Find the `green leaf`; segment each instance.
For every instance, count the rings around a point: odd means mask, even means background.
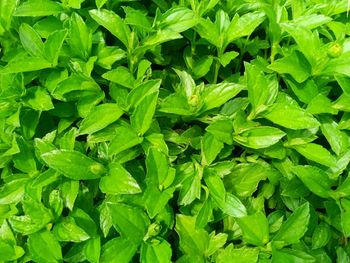
[[[260,127],[256,127],[248,129],[244,131],[238,135],[233,135],[233,140],[240,144],[245,146],[251,148],[255,149],[266,148],[275,144],[282,138],[286,135],[284,132],[278,129],[273,127],[263,126],[258,126]]]
[[[43,43],[40,36],[39,35],[31,26],[25,23],[22,23],[19,29],[19,34],[22,45],[27,52],[32,56],[37,57],[42,57],[43,55],[44,44]]]
[[[336,166],[336,160],[334,156],[325,148],[322,146],[318,144],[312,143],[306,143],[308,144],[297,145],[293,146],[293,148],[306,158],[310,160],[321,164],[327,166],[332,167]]]
[[[346,199],[341,199],[340,203],[341,209],[341,223],[342,231],[345,237],[349,237],[350,235],[350,229],[349,225],[350,219],[350,201]]]
[[[129,243],[140,244],[146,233],[148,227],[150,223],[149,219],[142,209],[132,206],[120,203],[111,203],[107,205],[110,211],[112,216],[113,225],[123,238],[124,237],[131,242]]]
[[[132,126],[139,135],[141,135],[145,134],[150,127],[153,119],[154,114],[156,109],[158,96],[158,92],[155,92],[145,97],[137,106],[130,117],[131,126]]]
[[[216,139],[230,145],[233,143],[232,137],[233,129],[233,124],[231,120],[227,119],[223,120],[218,120],[210,124],[205,130],[212,134],[215,138]]]
[[[305,203],[297,208],[287,219],[283,224],[273,239],[277,241],[283,241],[285,245],[290,244],[298,243],[305,233],[307,231],[310,218],[310,212],[309,203]]]
[[[0,69],[0,74],[18,73],[36,71],[44,69],[51,68],[52,67],[52,63],[51,63],[46,60],[42,58],[36,57],[26,57],[21,59],[11,60],[4,68]]]
[[[292,129],[306,129],[318,127],[319,123],[312,115],[301,108],[288,96],[280,93],[275,104],[273,105],[268,113],[264,114],[264,118],[268,119],[274,123],[287,128]]]
[[[24,251],[22,247],[18,246],[13,246],[4,241],[0,240],[0,248],[2,253],[0,255],[0,260],[5,262],[8,261],[12,261],[18,259],[23,256],[25,252]]]
[[[294,166],[293,171],[306,186],[315,194],[322,197],[327,198],[330,196],[331,191],[330,184],[330,180],[327,173],[324,171],[316,167],[312,166]]]
[[[44,54],[45,58],[49,61],[55,66],[58,62],[58,58],[65,39],[67,35],[67,30],[58,30],[53,32],[53,33],[49,35],[44,45]]]
[[[26,95],[23,97],[23,101],[32,108],[36,110],[42,111],[46,111],[54,108],[54,106],[52,102],[52,100],[45,88],[39,87],[32,87],[26,90]]]
[[[138,245],[135,244],[131,242],[126,238],[121,237],[117,237],[110,240],[103,245],[102,248],[100,260],[101,263],[129,263],[137,250]],[[118,253],[115,252],[118,251]]]
[[[261,212],[256,212],[255,214],[236,219],[243,233],[243,240],[248,243],[257,246],[264,246],[269,240],[269,231],[268,222],[265,215]]]
[[[60,245],[52,233],[46,230],[44,230],[39,232],[29,235],[28,241],[28,245],[30,253],[32,257],[35,262],[56,262],[62,260],[62,254]]]
[[[254,263],[258,262],[259,250],[256,248],[243,247],[241,248],[233,248],[233,247],[232,243],[223,250],[219,251],[219,253],[217,257],[217,263],[224,263],[232,261],[233,262],[238,261],[242,263]]]
[[[42,154],[41,157],[48,166],[60,172],[67,177],[75,180],[79,180],[83,179],[87,180],[100,178],[105,172],[105,167],[101,164],[95,161],[83,154],[79,152],[70,150],[55,150]]]
[[[248,13],[240,17],[237,15],[233,18],[227,30],[227,37],[226,35],[227,40],[227,44],[228,44],[233,41],[244,36],[248,36],[264,21],[265,17],[264,13],[259,12],[256,12],[252,13]]]
[[[133,76],[127,68],[123,67],[119,67],[115,69],[114,69],[103,74],[102,77],[110,81],[118,84],[124,87],[131,89],[134,87],[134,81],[135,81]]]
[[[30,0],[23,3],[19,6],[17,8],[14,13],[14,16],[29,16],[33,17],[44,16],[54,15],[60,13],[64,11],[62,5],[56,2],[48,0]]]
[[[197,229],[195,226],[195,219],[196,218],[179,214],[176,217],[176,226],[175,228],[180,238],[180,250],[184,253],[190,255],[196,255],[200,257],[203,256],[209,244],[209,236],[207,232],[203,229]]]
[[[84,254],[88,261],[93,263],[97,263],[100,262],[101,243],[100,237],[95,237],[86,241],[84,249]]]
[[[119,16],[112,11],[104,9],[96,10],[95,8],[94,10],[90,10],[89,13],[94,20],[99,24],[105,28],[112,34],[116,37],[127,47],[129,47],[129,39],[130,33],[131,33],[129,28]]]
[[[69,33],[70,41],[70,45],[74,55],[78,56],[83,59],[87,59],[90,55],[91,51],[92,40],[91,33],[81,17],[76,13],[73,13],[71,18],[70,21],[70,29]]]
[[[301,83],[308,79],[311,75],[311,66],[302,54],[298,52],[293,52],[292,54],[284,57],[280,59],[275,60],[272,64],[268,66],[268,68],[280,74],[289,74],[299,83]]]
[[[230,216],[239,218],[247,216],[247,212],[246,208],[239,198],[230,193],[226,193],[226,200],[225,204],[223,208],[223,211]]]
[[[117,104],[111,103],[104,103],[93,108],[86,118],[84,118],[80,125],[79,129],[79,133],[82,134],[91,134],[100,130],[106,127],[110,124],[118,120],[123,114],[123,112]]]
[[[141,192],[141,188],[136,181],[132,176],[122,165],[117,163],[109,164],[109,170],[108,174],[100,179],[99,187],[103,193],[112,194],[136,194]]]
[[[218,84],[212,84],[206,85],[204,90],[201,95],[201,97],[203,101],[203,105],[201,109],[200,108],[200,112],[204,112],[209,110],[215,108],[219,107],[234,97],[241,91],[243,87],[241,85],[233,83],[222,83]]]
[[[224,146],[222,142],[218,140],[210,133],[206,133],[202,139],[202,144],[201,142],[202,148],[201,146],[202,152],[202,163],[205,165],[210,165],[215,159],[220,152],[223,147]]]
[[[183,7],[175,7],[168,10],[162,15],[161,16],[160,21],[156,21],[157,27],[163,30],[168,30],[173,31],[179,33],[184,31],[195,26],[196,25],[198,20],[197,19],[195,13],[191,10],[187,8]]]
[[[84,230],[77,225],[75,221],[72,217],[69,217],[64,219],[59,223],[54,225],[53,232],[54,236],[60,241],[69,242],[81,242],[89,239],[90,237]]]
[[[128,149],[133,147],[141,143],[143,139],[139,137],[137,133],[132,129],[130,125],[126,124],[121,125],[116,128],[115,127],[115,132],[113,138],[110,143],[108,147],[110,155],[111,154],[117,154]]]
[[[309,254],[305,252],[300,250],[288,249],[283,249],[279,250],[274,250],[272,254],[272,263],[285,262],[298,262],[309,263],[313,263],[317,262],[315,258]]]
[[[251,195],[257,188],[258,183],[262,180],[266,179],[269,175],[273,173],[273,169],[272,171],[271,168],[261,165],[257,163],[241,163],[243,164],[236,165],[233,170],[229,174],[224,177],[224,182],[227,190],[234,190],[235,194],[241,197],[247,197]]]
[[[226,192],[225,187],[221,178],[216,174],[211,173],[207,172],[204,177],[204,180],[209,190],[210,195],[218,206],[218,207],[223,208],[225,207],[226,201]]]
[[[252,106],[252,111],[250,114],[251,118],[253,118],[260,113],[266,111],[269,106],[275,101],[278,91],[278,84],[275,78],[267,78],[261,70],[256,66],[246,63],[245,65],[247,77],[247,81],[248,95],[249,101]]]
[[[312,248],[315,249],[321,248],[327,245],[331,237],[331,229],[329,225],[323,222],[322,222],[318,224],[315,229],[312,236]]]
[[[141,249],[141,263],[148,263],[152,262],[157,263],[170,263],[171,261],[171,257],[172,253],[170,244],[167,241],[163,240],[155,240],[150,242],[153,242],[151,243],[143,243]]]

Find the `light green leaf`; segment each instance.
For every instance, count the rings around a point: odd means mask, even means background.
[[[269,240],[269,231],[268,222],[265,215],[261,212],[259,211],[252,215],[236,219],[243,233],[243,240],[248,243],[257,246],[264,246]]]
[[[145,235],[147,231],[148,226],[150,225],[150,221],[148,217],[142,209],[130,205],[119,203],[108,203],[108,208],[110,211],[112,218],[113,225],[120,234],[121,236],[126,238],[132,243],[136,244],[140,244]]]
[[[133,194],[140,193],[141,189],[137,182],[127,170],[120,164],[116,163],[109,164],[109,171],[107,175],[101,178],[99,185],[100,190],[104,193],[111,194]]]
[[[251,148],[255,149],[266,148],[275,144],[282,138],[286,135],[284,132],[278,129],[273,127],[263,126],[258,126],[260,127],[255,127],[245,130],[241,133],[237,135],[233,135],[233,140],[240,144],[245,146]]]
[[[32,56],[37,57],[42,57],[43,55],[44,44],[43,43],[40,36],[39,35],[31,26],[25,23],[22,23],[19,29],[19,34],[22,45],[27,52]]]
[[[17,8],[14,13],[14,16],[29,16],[33,17],[44,16],[54,15],[60,13],[64,11],[64,9],[61,4],[58,3],[54,1],[46,0],[30,0],[23,3],[19,6]]]
[[[42,111],[46,111],[54,108],[54,106],[52,102],[52,100],[45,88],[39,87],[31,87],[26,90],[26,94],[23,98],[23,101],[32,108],[36,110]]]
[[[180,250],[184,253],[190,255],[196,255],[200,257],[203,256],[209,245],[209,234],[203,229],[197,229],[195,226],[195,219],[196,218],[179,214],[176,217],[176,224],[175,229],[178,234],[180,238]]]
[[[131,125],[139,135],[141,135],[145,134],[150,127],[153,119],[154,114],[156,109],[158,96],[158,92],[155,92],[145,97],[137,106],[133,112],[130,118]]]
[[[28,242],[28,247],[31,255],[34,261],[40,263],[53,262],[57,262],[62,260],[62,254],[60,244],[52,234],[52,233],[46,230],[42,230],[42,231],[29,235]]]
[[[305,233],[307,231],[310,218],[310,212],[309,203],[306,203],[298,207],[287,219],[283,224],[273,239],[277,241],[284,241],[285,245],[291,244],[298,243]]]
[[[327,173],[324,171],[316,167],[312,166],[294,166],[293,171],[306,186],[315,194],[322,197],[327,198],[330,196],[331,191],[330,184],[330,180]]]
[[[79,180],[84,179],[84,180],[95,179],[100,178],[106,171],[105,167],[101,164],[88,157],[80,152],[76,151],[68,150],[54,150],[43,154],[42,153],[41,157],[48,166],[60,172],[67,177],[75,180]]]
[[[327,149],[322,146],[318,144],[312,143],[306,143],[308,144],[296,145],[292,146],[294,149],[306,158],[310,160],[321,164],[327,166],[332,167],[336,166],[336,159]]]
[[[101,263],[129,263],[137,250],[138,245],[135,244],[131,242],[126,238],[121,237],[117,237],[110,240],[103,245],[102,248],[100,260]],[[118,251],[118,253],[115,252]]]
[[[123,112],[117,104],[111,103],[104,103],[93,108],[89,115],[81,122],[79,129],[79,133],[82,134],[91,134],[100,130],[106,127],[110,124],[116,121],[122,116]]]
[[[141,263],[171,263],[172,250],[170,245],[167,241],[162,239],[163,240],[155,240],[151,243],[143,243],[141,249]]]
[[[271,108],[263,117],[267,119],[278,125],[291,129],[305,129],[314,128],[319,126],[319,122],[309,113],[304,110],[297,105],[296,102],[286,95],[280,93],[275,104]]]
[[[96,10],[98,9],[94,9],[89,11],[89,13],[94,20],[99,24],[105,28],[122,42],[127,48],[129,47],[129,43],[130,29],[118,15],[112,11],[104,9]]]

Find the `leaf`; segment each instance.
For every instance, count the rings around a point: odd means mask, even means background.
[[[200,112],[204,112],[222,105],[226,102],[234,97],[241,91],[243,87],[241,85],[233,83],[222,83],[218,84],[212,84],[206,85],[206,86],[201,96],[203,100],[203,105],[201,109],[200,108]]]
[[[156,108],[157,104],[158,92],[155,92],[145,97],[137,106],[133,112],[130,118],[131,125],[139,135],[142,135],[147,132],[151,125]]]
[[[286,95],[279,94],[276,103],[273,105],[268,113],[264,114],[264,118],[268,119],[274,123],[287,128],[292,129],[305,129],[314,128],[319,126],[319,122],[309,113],[299,107],[295,103],[291,98]]]
[[[312,143],[307,143],[309,144],[297,145],[293,146],[293,148],[299,152],[302,155],[308,159],[326,166],[332,167],[336,166],[336,160],[334,156],[327,150],[325,148],[318,144]]]
[[[32,57],[30,58],[23,58],[16,60],[11,60],[4,68],[0,69],[0,74],[18,73],[36,71],[44,69],[51,68],[52,67],[52,63],[51,63],[46,60],[42,58],[36,57]]]
[[[233,140],[240,144],[245,146],[251,148],[255,149],[266,148],[275,144],[282,138],[286,135],[284,132],[278,129],[273,127],[263,126],[258,126],[260,127],[256,127],[248,129],[244,131],[238,135],[233,135]]]
[[[341,223],[342,231],[345,237],[349,237],[350,235],[350,229],[349,225],[350,219],[350,201],[346,199],[342,199],[340,202],[341,208]]]
[[[119,16],[112,11],[104,9],[96,10],[98,9],[94,9],[89,11],[89,13],[94,20],[99,24],[105,28],[112,34],[116,37],[127,47],[129,46],[129,37],[130,33],[131,33],[129,28]]]
[[[283,224],[273,239],[277,241],[284,241],[284,245],[298,243],[305,233],[307,231],[310,218],[310,211],[309,204],[307,202],[297,208],[287,219]]]
[[[132,129],[130,125],[122,125],[115,128],[115,133],[108,147],[110,155],[111,154],[118,154],[141,143],[142,142],[142,138],[138,137],[138,134]]]
[[[29,235],[28,241],[28,245],[30,253],[33,259],[37,262],[56,262],[62,260],[62,254],[60,244],[52,234],[52,233],[46,230],[42,230],[42,231]]]
[[[272,254],[272,263],[283,262],[298,262],[313,263],[317,262],[315,258],[309,254],[303,251],[290,249],[283,249],[279,250],[274,250]]]
[[[90,237],[84,230],[77,225],[75,221],[72,217],[68,217],[59,223],[54,226],[53,231],[54,236],[60,241],[71,242],[81,242],[89,239]]]
[[[221,178],[216,174],[212,174],[208,172],[204,177],[204,180],[209,190],[210,195],[213,199],[219,208],[223,208],[225,206],[226,200],[226,192],[225,187]]]
[[[81,153],[76,151],[68,150],[55,150],[42,154],[41,157],[48,166],[60,172],[67,177],[75,180],[79,180],[83,179],[87,180],[100,178],[105,172],[104,166]]]
[[[55,108],[52,102],[52,100],[48,93],[44,88],[40,87],[32,87],[26,90],[26,94],[23,98],[24,102],[30,106],[32,108],[36,110],[45,111]]]
[[[99,185],[100,188],[103,193],[112,194],[133,194],[140,193],[141,189],[137,182],[132,176],[121,164],[114,163],[109,165],[109,170],[108,175],[101,178]]]
[[[215,139],[216,139],[230,145],[233,143],[232,137],[233,129],[233,124],[231,120],[227,119],[223,120],[218,120],[210,124],[206,129],[206,131],[207,131],[213,135]]]
[[[264,14],[259,12],[255,12],[253,13],[249,13],[242,16],[241,17],[235,16],[232,20],[228,28],[227,33],[227,44],[230,43],[235,40],[244,36],[248,36],[262,23],[265,18]]]
[[[223,147],[223,143],[215,138],[212,134],[208,133],[206,133],[203,138],[202,141],[202,163],[205,165],[210,165],[215,159]]]
[[[123,238],[126,238],[131,243],[136,244],[140,244],[146,233],[148,227],[150,223],[149,219],[143,211],[139,208],[124,204],[120,203],[111,203],[107,205],[111,213],[113,225]]]
[[[273,171],[267,167],[261,165],[256,163],[241,163],[243,164],[236,165],[229,175],[224,176],[224,183],[227,190],[234,190],[235,194],[241,197],[247,197],[251,195],[257,188],[258,183],[262,180],[266,179]]]
[[[114,69],[103,74],[102,77],[108,80],[116,83],[124,87],[131,89],[134,87],[134,81],[135,81],[133,76],[127,68],[123,67],[119,67],[115,69]]]
[[[310,65],[303,55],[298,52],[293,52],[292,54],[284,57],[280,59],[275,60],[272,64],[268,66],[268,68],[279,73],[280,74],[289,74],[299,83],[301,83],[308,79],[311,75],[311,67]]]
[[[92,39],[91,34],[88,28],[81,17],[76,13],[73,13],[71,18],[70,21],[70,32],[69,30],[70,44],[71,48],[74,53],[74,55],[76,55],[85,60],[88,58],[91,52]]]
[[[312,166],[297,166],[293,168],[293,171],[306,186],[315,194],[322,197],[327,198],[329,197],[331,192],[330,185],[330,180],[326,172],[316,167]]]
[[[275,78],[270,79],[266,77],[262,71],[257,67],[253,65],[246,63],[245,65],[247,77],[247,81],[248,95],[249,101],[252,106],[252,111],[250,114],[251,118],[253,118],[260,113],[266,111],[267,107],[268,107],[275,101],[278,91],[278,84]]]
[[[182,215],[180,214],[176,216],[176,228],[175,226],[176,231],[180,237],[180,248],[183,253],[190,255],[197,255],[200,257],[204,254],[209,244],[209,236],[207,232],[203,229],[195,229],[195,218],[193,217]]]
[[[256,212],[255,214],[236,219],[243,233],[243,238],[247,243],[258,246],[264,246],[269,240],[269,235],[268,222],[265,215],[261,212]]]
[[[58,59],[63,43],[67,35],[67,31],[65,30],[57,30],[50,34],[44,44],[44,55],[47,60],[51,62],[54,66],[58,64]]]
[[[106,127],[110,124],[116,121],[122,116],[123,112],[117,104],[111,103],[104,103],[93,108],[86,118],[84,118],[80,125],[79,129],[79,133],[82,134],[91,134],[100,130]]]
[[[129,263],[133,256],[137,250],[137,245],[131,242],[126,238],[118,237],[110,240],[103,245],[102,248],[100,260],[101,263]],[[118,251],[118,253],[117,254],[114,252]]]
[[[217,262],[219,263],[223,263],[231,261],[234,261],[232,262],[238,261],[244,263],[254,263],[258,262],[259,250],[256,248],[243,247],[241,248],[234,248],[231,244],[225,248],[225,249],[221,251],[220,250],[217,258]]]
[[[172,253],[170,244],[167,241],[163,240],[156,240],[150,244],[146,243],[143,243],[141,249],[141,261],[139,262],[146,263],[150,262],[159,263],[170,263],[171,261],[171,257]]]
[[[24,48],[31,56],[38,57],[42,57],[43,53],[44,45],[38,33],[29,25],[25,23],[22,23],[19,29],[19,34],[21,42]]]
[[[53,1],[47,0],[30,0],[23,3],[19,6],[17,8],[14,13],[14,16],[29,16],[33,17],[44,16],[54,15],[60,13],[64,11],[63,6],[58,3]]]
[[[157,24],[160,29],[173,31],[179,33],[184,31],[195,26],[197,23],[197,21],[195,13],[191,10],[187,8],[183,7],[175,7],[168,10],[161,16],[160,21],[157,21]]]
[[[223,211],[230,216],[239,218],[247,216],[247,212],[246,208],[240,200],[240,199],[233,195],[234,194],[226,193],[226,200],[225,204],[223,208]]]

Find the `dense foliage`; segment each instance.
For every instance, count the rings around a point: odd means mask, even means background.
[[[347,0],[181,0],[177,1],[163,0],[0,0],[0,262],[95,262],[191,263],[212,262],[225,263],[350,262],[350,179],[348,175],[350,158],[350,32]]]

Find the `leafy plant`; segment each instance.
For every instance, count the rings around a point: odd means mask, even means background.
[[[168,262],[245,262],[249,263],[286,262],[350,262],[350,180],[349,173],[350,151],[350,31],[347,0],[278,0],[274,1],[162,0],[143,1],[131,0],[6,0],[0,3],[0,262],[117,262],[163,263]]]

